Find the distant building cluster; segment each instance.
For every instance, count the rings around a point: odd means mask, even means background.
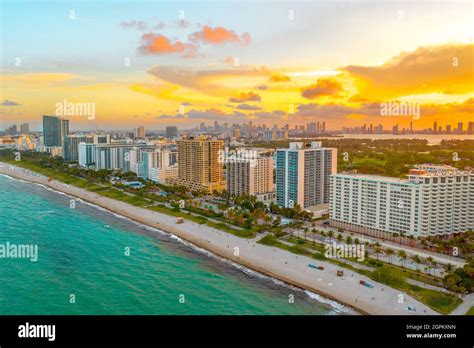
[[[365,124],[359,127],[342,127],[342,133],[351,134],[456,134],[460,135],[467,134],[471,135],[474,134],[474,122],[468,122],[467,127],[465,127],[463,122],[459,122],[454,126],[446,124],[444,128],[435,121],[432,128],[414,129],[414,122],[410,121],[410,126],[406,128],[401,128],[397,123],[390,130],[384,130],[384,128],[381,124],[377,125],[369,124],[370,125]]]

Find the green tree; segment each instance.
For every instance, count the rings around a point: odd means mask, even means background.
[[[412,260],[416,265],[417,272],[419,269],[419,265],[422,261],[420,257],[418,256],[420,255],[415,255],[411,257]]]
[[[330,239],[331,243],[332,242],[332,238],[334,234],[334,233],[331,229],[327,234]]]
[[[389,262],[392,263],[392,256],[394,255],[395,251],[393,249],[389,248],[386,251],[386,252],[389,257]]]
[[[382,251],[382,250],[379,246],[375,246],[374,248],[374,252],[376,255],[377,260],[379,260],[379,255]]]
[[[407,259],[407,254],[404,250],[401,250],[397,251],[398,258],[402,261],[402,268],[404,268],[406,259]]]

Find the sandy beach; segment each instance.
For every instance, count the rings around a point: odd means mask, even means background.
[[[19,179],[44,185],[67,194],[102,207],[110,211],[124,216],[136,221],[177,236],[220,257],[230,260],[248,268],[292,285],[321,295],[327,298],[353,308],[364,314],[386,315],[437,314],[436,312],[406,294],[346,269],[343,277],[338,277],[335,272],[340,268],[330,263],[316,260],[279,249],[259,244],[254,240],[248,240],[217,230],[206,225],[200,225],[185,219],[184,224],[176,224],[176,218],[105,197],[55,180],[48,181],[46,177],[9,164],[0,162],[0,174],[5,174]],[[318,270],[308,267],[309,263],[323,266],[325,270]],[[362,279],[375,287],[368,288],[359,284]],[[399,303],[399,294],[403,294],[404,303]],[[407,310],[408,306],[415,307],[416,311]],[[293,290],[289,289],[288,294]]]

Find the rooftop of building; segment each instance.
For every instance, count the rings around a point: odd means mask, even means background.
[[[465,170],[461,170],[452,166],[443,164],[434,164],[428,163],[419,165],[412,169],[410,169],[408,176],[413,177],[415,176],[426,177],[451,176],[454,175],[458,176],[461,175],[474,175],[474,170],[472,169]]]
[[[305,210],[309,211],[313,213],[322,212],[328,211],[330,205],[328,204],[318,204],[316,205],[310,206],[305,209]]]
[[[331,176],[344,176],[357,178],[375,181],[393,182],[396,183],[406,183],[410,181],[407,179],[377,175],[359,173],[351,172],[342,172],[340,173],[334,174]]]
[[[294,151],[307,150],[328,149],[332,149],[334,148],[323,147],[321,141],[312,141],[308,143],[300,142],[290,142],[288,148],[278,148],[277,151]]]
[[[417,166],[409,171],[408,177],[432,177],[460,175],[474,175],[474,170],[471,169],[467,170],[460,170],[454,167],[449,165],[439,164],[423,164]],[[407,178],[400,178],[377,175],[367,174],[352,172],[340,172],[342,173],[333,174],[333,176],[348,176],[363,179],[369,180],[390,182],[399,183],[408,183],[411,181]]]

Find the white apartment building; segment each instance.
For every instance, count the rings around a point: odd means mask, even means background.
[[[462,171],[450,166],[428,165],[420,166],[409,171],[408,179],[402,179],[363,174],[345,173],[331,175],[330,222],[332,226],[380,237],[386,237],[395,234],[418,237],[425,236],[446,235],[454,233],[461,233],[474,228],[474,171]]]

